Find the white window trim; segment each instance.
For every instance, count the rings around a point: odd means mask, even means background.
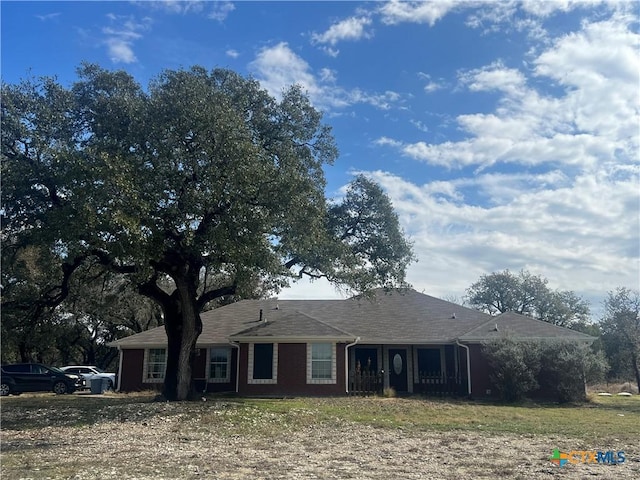
[[[337,379],[336,370],[337,372],[336,359],[336,344],[334,343],[331,344],[332,351],[331,364],[331,379],[316,379],[312,378],[312,347],[313,343],[307,343],[307,384],[336,384]],[[329,343],[327,342],[316,342],[319,343]]]
[[[278,350],[278,343],[273,343],[272,368],[272,379],[253,379],[254,367],[253,369],[254,361],[254,343],[249,343],[248,362],[248,377],[247,384],[277,384],[277,380]]]
[[[156,347],[152,348],[148,348],[144,350],[144,355],[142,377],[142,383],[163,383],[165,378],[166,372],[167,349],[163,347]],[[149,378],[148,375],[149,358],[149,354],[151,349],[158,350],[165,350],[165,370],[161,378]]]
[[[232,354],[231,347],[224,346],[213,346],[206,349],[206,367],[207,383],[230,383],[230,377],[232,358]],[[227,368],[226,373],[227,373],[225,378],[211,378],[211,349],[219,349],[227,351]]]

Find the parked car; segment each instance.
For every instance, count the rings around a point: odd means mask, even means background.
[[[85,378],[87,388],[90,388],[92,380],[101,378],[104,379],[108,379],[108,383],[107,388],[113,390],[116,384],[116,374],[114,373],[105,372],[101,369],[95,366],[66,366],[59,368],[62,370],[69,373],[80,374]]]
[[[86,386],[86,381],[82,375],[67,373],[57,368],[36,363],[23,363],[21,364],[14,364],[2,365],[0,369],[0,395],[5,396],[11,394],[19,394],[25,392],[31,392],[52,391],[57,394],[71,393]]]

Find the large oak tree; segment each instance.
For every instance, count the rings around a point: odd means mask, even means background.
[[[169,399],[186,399],[190,393],[192,364],[196,341],[202,329],[200,313],[212,302],[229,295],[241,296],[255,292],[258,284],[263,291],[275,291],[296,276],[324,277],[359,294],[378,286],[403,286],[406,265],[412,260],[411,247],[402,234],[390,202],[378,185],[363,177],[355,178],[342,201],[330,203],[325,197],[324,166],[333,162],[339,155],[330,130],[298,86],[284,91],[280,100],[271,97],[256,81],[222,69],[208,71],[202,68],[163,72],[145,89],[124,71],[110,71],[88,64],[80,67],[77,82],[69,89],[50,79],[29,79],[17,85],[2,85],[3,240],[17,251],[33,244],[61,262],[48,284],[38,286],[38,302],[50,308],[67,296],[73,273],[87,261],[97,262],[112,271],[129,277],[140,293],[155,301],[163,311],[169,349],[163,394]]]

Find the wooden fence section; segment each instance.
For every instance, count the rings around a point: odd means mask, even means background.
[[[373,372],[365,371],[363,372],[351,372],[349,376],[349,395],[360,395],[362,396],[369,395],[383,394],[383,372]]]
[[[418,384],[414,387],[415,393],[420,393],[425,395],[446,396],[451,396],[464,395],[465,391],[465,379],[460,374],[456,375],[448,375],[442,372],[419,372],[418,379]]]

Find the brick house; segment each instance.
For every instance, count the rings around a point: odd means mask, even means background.
[[[513,313],[506,313],[495,317],[411,290],[377,291],[372,298],[354,298],[343,300],[246,300],[202,313],[203,331],[198,339],[193,378],[197,388],[207,392],[233,392],[244,396],[333,395],[380,391],[391,386],[398,392],[483,397],[491,394],[488,364],[482,353],[482,343],[507,333],[516,339],[564,339],[592,342],[592,336]],[[166,336],[163,326],[110,343],[119,350],[118,389],[124,391],[160,388],[163,382],[166,359]]]

